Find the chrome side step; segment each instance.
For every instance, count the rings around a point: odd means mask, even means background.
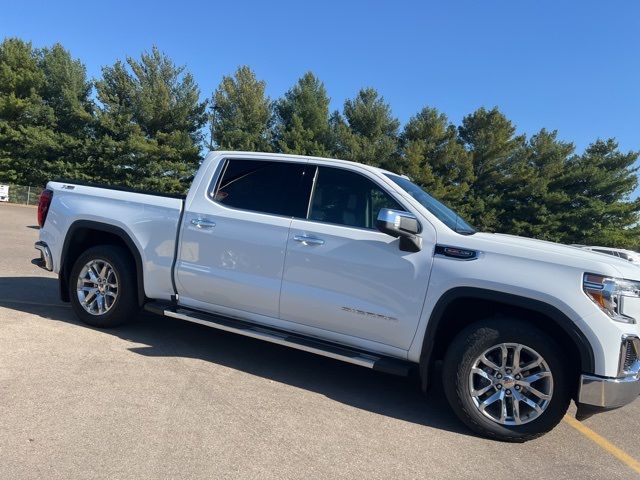
[[[404,376],[408,375],[413,365],[409,362],[389,357],[380,356],[332,343],[263,326],[240,320],[223,317],[173,305],[159,302],[146,303],[144,309],[150,312],[161,315],[203,325],[225,331],[293,348],[353,364],[387,373]]]

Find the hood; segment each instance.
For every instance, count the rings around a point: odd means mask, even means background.
[[[586,271],[636,280],[640,280],[640,266],[619,258],[608,255],[590,251],[580,248],[547,241],[511,235],[479,232],[467,238],[474,240],[478,250],[499,254],[528,258],[545,262],[567,265],[582,269]]]

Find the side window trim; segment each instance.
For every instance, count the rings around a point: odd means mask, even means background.
[[[207,198],[217,204],[220,204],[214,200],[215,194],[217,191],[226,172],[227,168],[229,164],[229,158],[223,158],[216,170],[212,178],[206,191]],[[213,190],[211,187],[213,184]]]
[[[316,185],[317,180],[319,172],[319,165],[308,165],[315,169],[311,187],[309,194],[305,220],[309,220],[311,209],[315,193]]]

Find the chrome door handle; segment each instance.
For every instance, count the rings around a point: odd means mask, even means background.
[[[207,228],[212,228],[216,226],[215,222],[198,218],[197,219],[193,219],[191,220],[191,224],[201,229]]]
[[[295,241],[303,243],[305,245],[323,245],[325,242],[321,239],[316,237],[304,235],[295,235],[293,238]]]

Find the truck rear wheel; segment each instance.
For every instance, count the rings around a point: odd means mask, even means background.
[[[549,431],[558,424],[566,412],[570,401],[570,388],[568,384],[567,369],[560,356],[560,349],[553,339],[527,322],[509,318],[496,318],[472,324],[460,332],[452,342],[445,356],[443,371],[444,388],[448,401],[458,417],[473,430],[481,435],[503,441],[522,442],[535,438]]]
[[[123,248],[111,245],[100,245],[88,249],[79,256],[72,269],[68,285],[71,304],[75,313],[83,322],[96,327],[107,328],[119,325],[133,318],[137,310],[136,293],[136,280],[135,273],[128,254]]]

